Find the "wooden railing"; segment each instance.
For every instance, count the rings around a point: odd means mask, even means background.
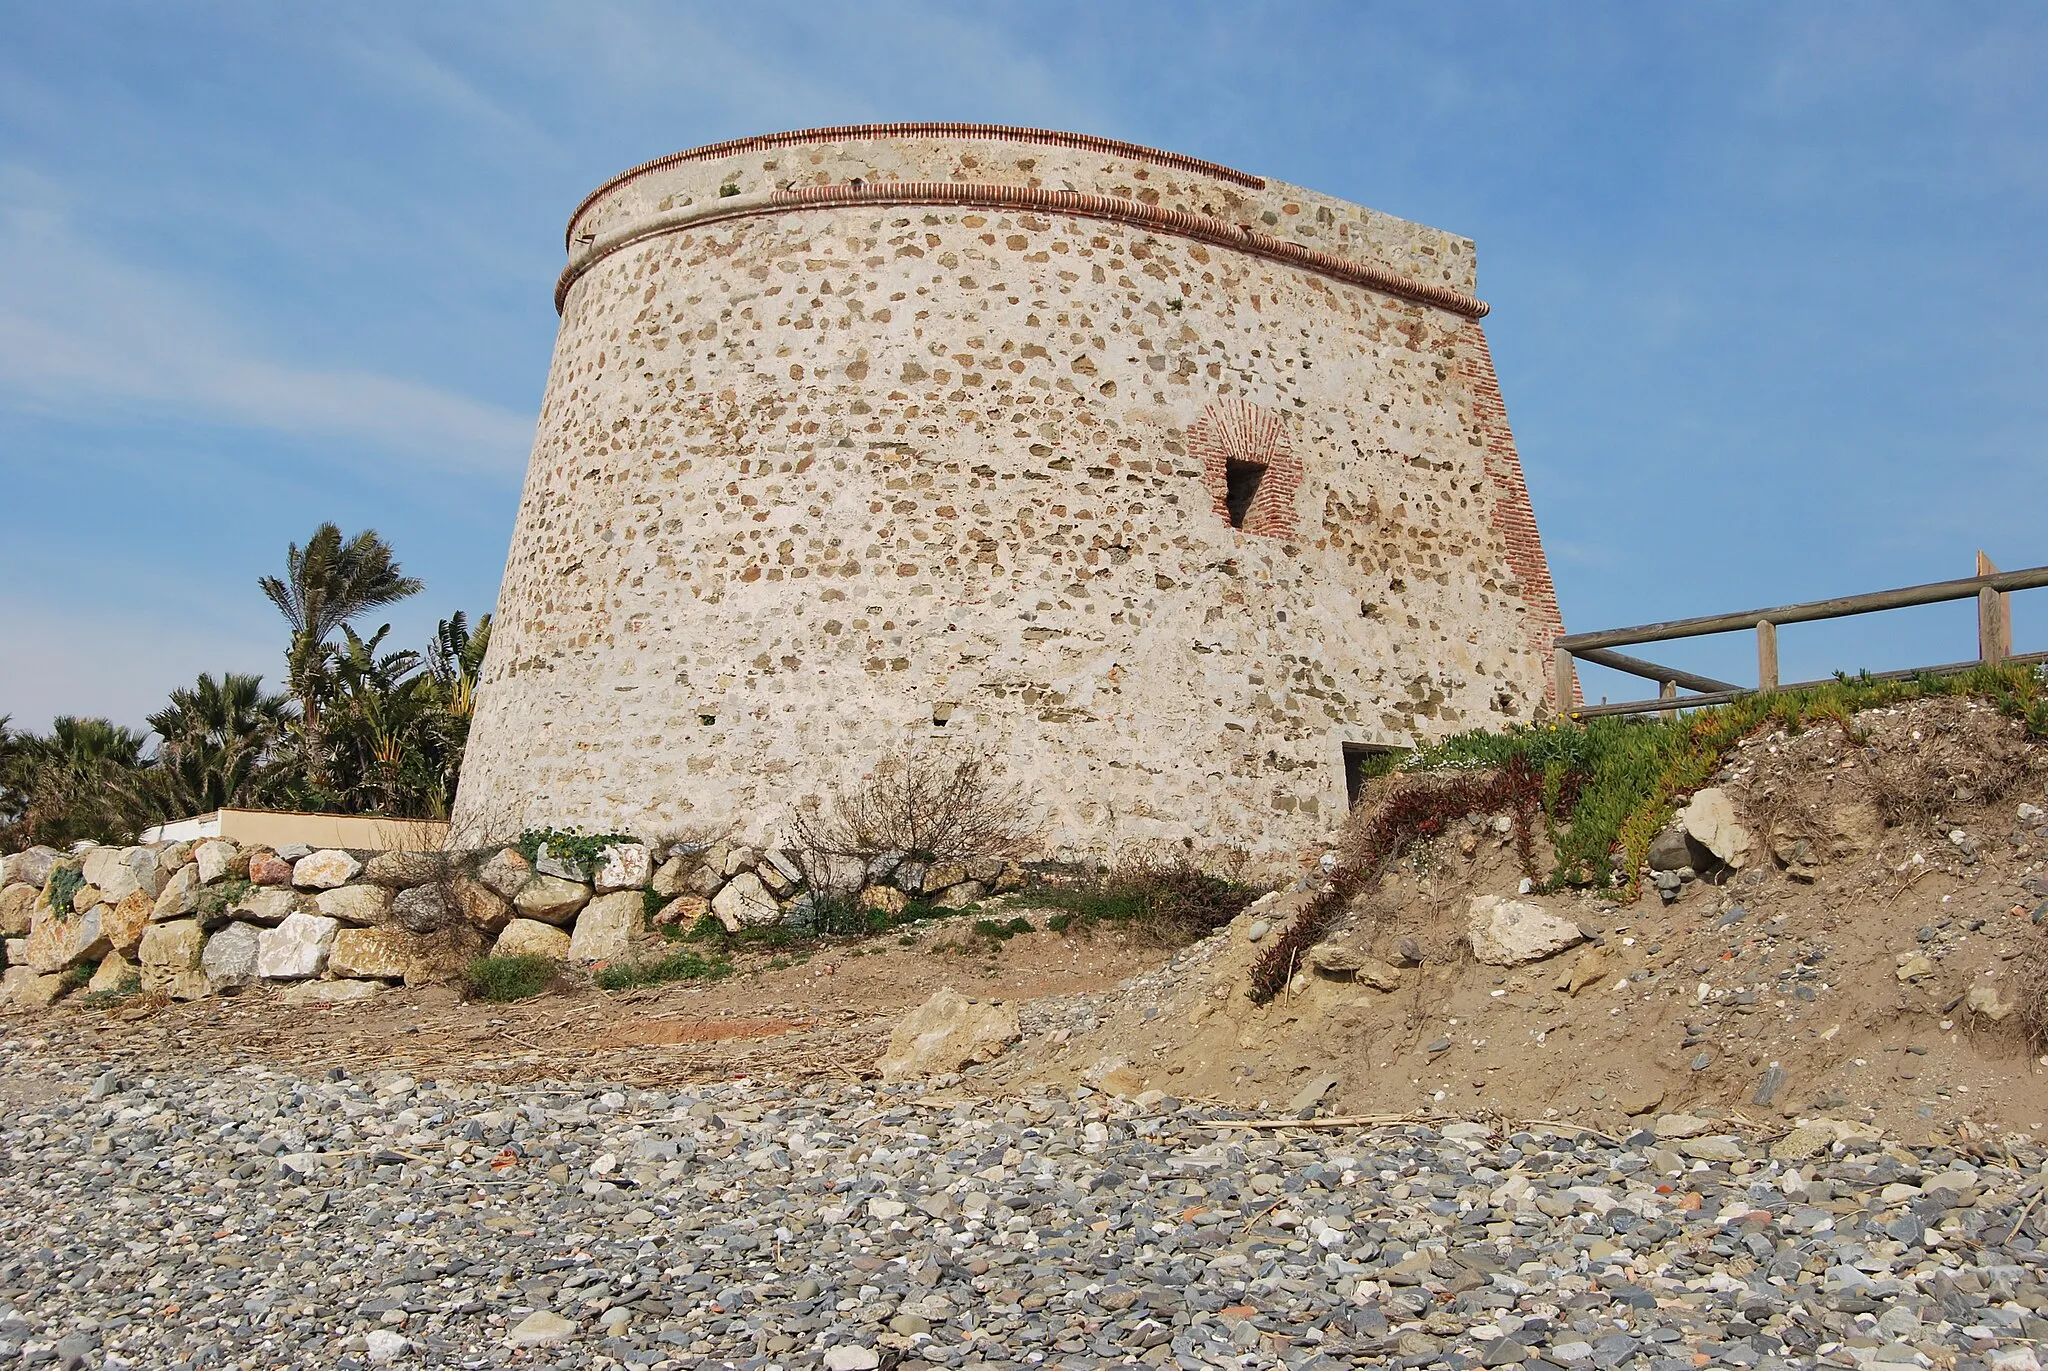
[[[1975,598],[1978,602],[1979,658],[1973,661],[1858,675],[1859,679],[1894,680],[1964,671],[1986,663],[2036,664],[2048,661],[2048,653],[2013,654],[2009,596],[2015,591],[2048,586],[2048,566],[2000,573],[1980,551],[1976,577],[1783,606],[1562,636],[1554,640],[1554,699],[1569,702],[1575,698],[1575,662],[1582,661],[1658,682],[1659,698],[1570,709],[1565,712],[1578,718],[1666,711],[1724,703],[1761,691],[1804,688],[1825,682],[1780,683],[1778,676],[1777,628],[1785,624],[1847,617],[1915,606]],[[1745,630],[1755,630],[1759,684],[1750,688],[1624,654],[1614,648]]]

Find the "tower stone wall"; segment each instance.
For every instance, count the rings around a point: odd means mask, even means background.
[[[1558,613],[1483,333],[1469,240],[1194,159],[1075,135],[973,126],[900,125],[777,135],[678,154],[614,179],[572,217],[556,346],[453,818],[464,841],[497,840],[543,824],[655,834],[717,828],[761,844],[785,837],[794,806],[856,784],[886,757],[927,749],[987,751],[1039,806],[1048,850],[1105,852],[1142,841],[1287,852],[1328,836],[1347,807],[1345,746],[1389,746],[1531,716],[1542,699]]]

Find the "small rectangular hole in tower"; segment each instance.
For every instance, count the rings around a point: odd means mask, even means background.
[[[1233,528],[1242,529],[1254,502],[1267,469],[1265,464],[1232,460],[1226,463],[1226,506],[1230,523]]]
[[[945,728],[949,723],[953,713],[953,705],[948,703],[935,705],[932,710],[931,719],[932,725],[937,728]]]
[[[1368,781],[1382,773],[1395,749],[1383,746],[1347,742],[1342,745],[1343,762],[1348,806],[1354,807],[1358,804]]]

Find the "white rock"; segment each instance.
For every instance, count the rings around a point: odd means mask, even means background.
[[[873,1349],[851,1344],[838,1344],[826,1350],[823,1356],[823,1364],[827,1371],[874,1371],[879,1365],[879,1354]]]
[[[593,877],[596,890],[600,895],[644,888],[649,884],[652,872],[651,856],[647,847],[638,843],[609,844],[602,852]]]
[[[393,901],[393,892],[384,886],[363,884],[323,890],[314,897],[315,906],[321,914],[348,925],[365,927],[383,923],[389,917]]]
[[[138,889],[146,889],[153,898],[161,889],[165,877],[159,869],[155,852],[145,847],[97,847],[85,854],[82,867],[86,882],[102,891],[105,903],[116,903]]]
[[[1468,937],[1476,960],[1485,965],[1512,966],[1536,961],[1584,941],[1585,936],[1575,923],[1554,914],[1532,901],[1490,895],[1475,896],[1468,903]]]
[[[275,928],[265,930],[259,935],[258,974],[266,980],[297,980],[318,975],[324,968],[339,926],[336,919],[295,911]]]
[[[630,954],[632,937],[642,918],[645,900],[638,888],[599,896],[583,908],[576,918],[569,949],[571,961],[604,962],[617,960]]]
[[[299,907],[300,897],[288,887],[280,886],[253,887],[228,911],[234,918],[272,926],[279,924]]]
[[[0,885],[13,884],[25,884],[40,888],[46,881],[50,872],[63,855],[51,847],[39,845],[0,858]]]
[[[1754,840],[1749,830],[1737,821],[1732,801],[1725,791],[1712,787],[1695,792],[1691,801],[1678,815],[1679,821],[1691,837],[1731,867],[1739,869],[1748,864],[1754,847]]]
[[[208,939],[199,963],[215,993],[225,993],[242,989],[257,983],[261,936],[264,931],[249,923],[232,922]]]
[[[201,884],[210,885],[223,879],[228,873],[230,863],[241,854],[237,844],[230,840],[216,838],[200,842],[193,850],[193,857]]]
[[[365,1335],[366,1357],[371,1365],[388,1365],[400,1358],[410,1347],[408,1340],[393,1331],[379,1328],[370,1331]]]
[[[532,919],[515,918],[508,923],[498,936],[492,950],[493,956],[537,956],[556,961],[563,961],[569,956],[572,940],[571,935],[558,927]]]
[[[156,898],[151,915],[151,921],[163,921],[188,915],[195,911],[202,882],[198,868],[193,865],[185,865],[172,873]]]
[[[574,1336],[577,1330],[574,1322],[550,1311],[538,1310],[529,1315],[511,1330],[506,1341],[514,1347],[529,1347],[547,1345],[563,1342]]]
[[[319,890],[331,890],[348,884],[362,873],[363,863],[347,852],[339,849],[326,849],[317,851],[299,859],[293,866],[292,884],[300,889]]]
[[[970,1001],[950,987],[944,987],[898,1023],[878,1067],[884,1081],[891,1082],[956,1071],[965,1066],[991,1060],[1020,1036],[1018,1013],[1014,1005]]]
[[[724,886],[712,901],[712,911],[728,931],[737,932],[745,928],[768,925],[778,922],[781,916],[780,908],[753,871],[742,871]]]

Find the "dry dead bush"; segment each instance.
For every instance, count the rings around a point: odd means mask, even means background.
[[[1088,932],[1101,927],[1114,927],[1132,941],[1162,947],[1180,947],[1193,943],[1232,921],[1261,891],[1242,880],[1243,863],[1226,860],[1223,874],[1201,869],[1183,854],[1144,853],[1124,856],[1078,888],[1041,891],[1035,902],[1060,911],[1046,925],[1056,932]]]
[[[995,759],[988,753],[938,751],[887,755],[857,788],[835,797],[829,809],[822,804],[798,812],[794,825],[799,849],[817,857],[867,858],[890,852],[927,862],[1017,857],[1031,841],[1030,808],[1020,789],[1002,779]]]
[[[2033,1054],[2048,1053],[2048,928],[2043,928],[2036,936],[2031,945],[2013,964],[2013,983],[2018,999],[2015,1016]]]

